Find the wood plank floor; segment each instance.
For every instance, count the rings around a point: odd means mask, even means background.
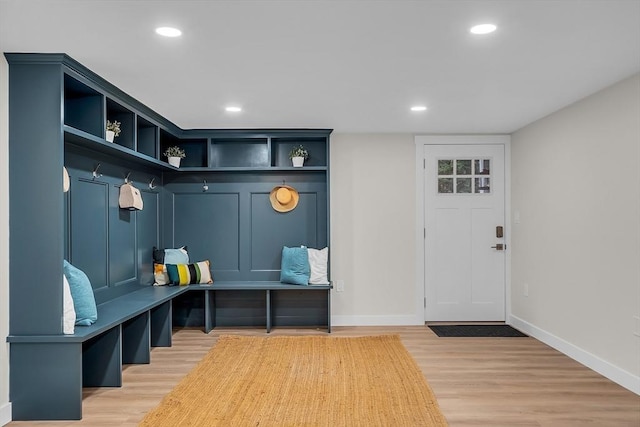
[[[452,426],[640,426],[640,397],[610,381],[533,338],[439,338],[426,326],[404,327],[335,327],[332,336],[354,336],[397,333],[420,366],[437,397],[443,412]],[[123,373],[123,387],[84,389],[83,421],[34,422],[12,422],[7,426],[136,426],[147,411],[154,407],[204,355],[222,334],[266,335],[263,329],[217,329],[207,335],[198,329],[175,330],[173,348],[153,348],[150,365],[127,365]],[[274,329],[271,335],[327,334],[313,329]]]

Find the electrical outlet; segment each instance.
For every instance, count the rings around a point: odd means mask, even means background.
[[[528,297],[529,295],[529,287],[528,283],[524,283],[523,286],[523,293],[524,297]]]
[[[344,290],[344,280],[337,280],[336,283],[336,288],[337,292],[343,292]]]

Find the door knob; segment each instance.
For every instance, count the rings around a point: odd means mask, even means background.
[[[496,249],[496,250],[501,251],[505,249],[506,249],[506,245],[499,243],[494,246],[490,247]]]

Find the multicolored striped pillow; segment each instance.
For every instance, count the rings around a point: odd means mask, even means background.
[[[213,282],[210,270],[210,262],[207,260],[192,264],[166,264],[166,270],[169,277],[169,281],[171,285],[205,284],[211,284]]]

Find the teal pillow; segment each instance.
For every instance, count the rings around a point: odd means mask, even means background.
[[[281,272],[280,282],[289,284],[304,285],[308,285],[310,277],[310,265],[308,259],[308,252],[306,247],[300,247],[290,248],[285,246],[282,251]]]
[[[63,271],[68,280],[76,314],[76,325],[88,326],[94,323],[97,319],[97,309],[93,290],[89,279],[85,273],[64,260]]]

